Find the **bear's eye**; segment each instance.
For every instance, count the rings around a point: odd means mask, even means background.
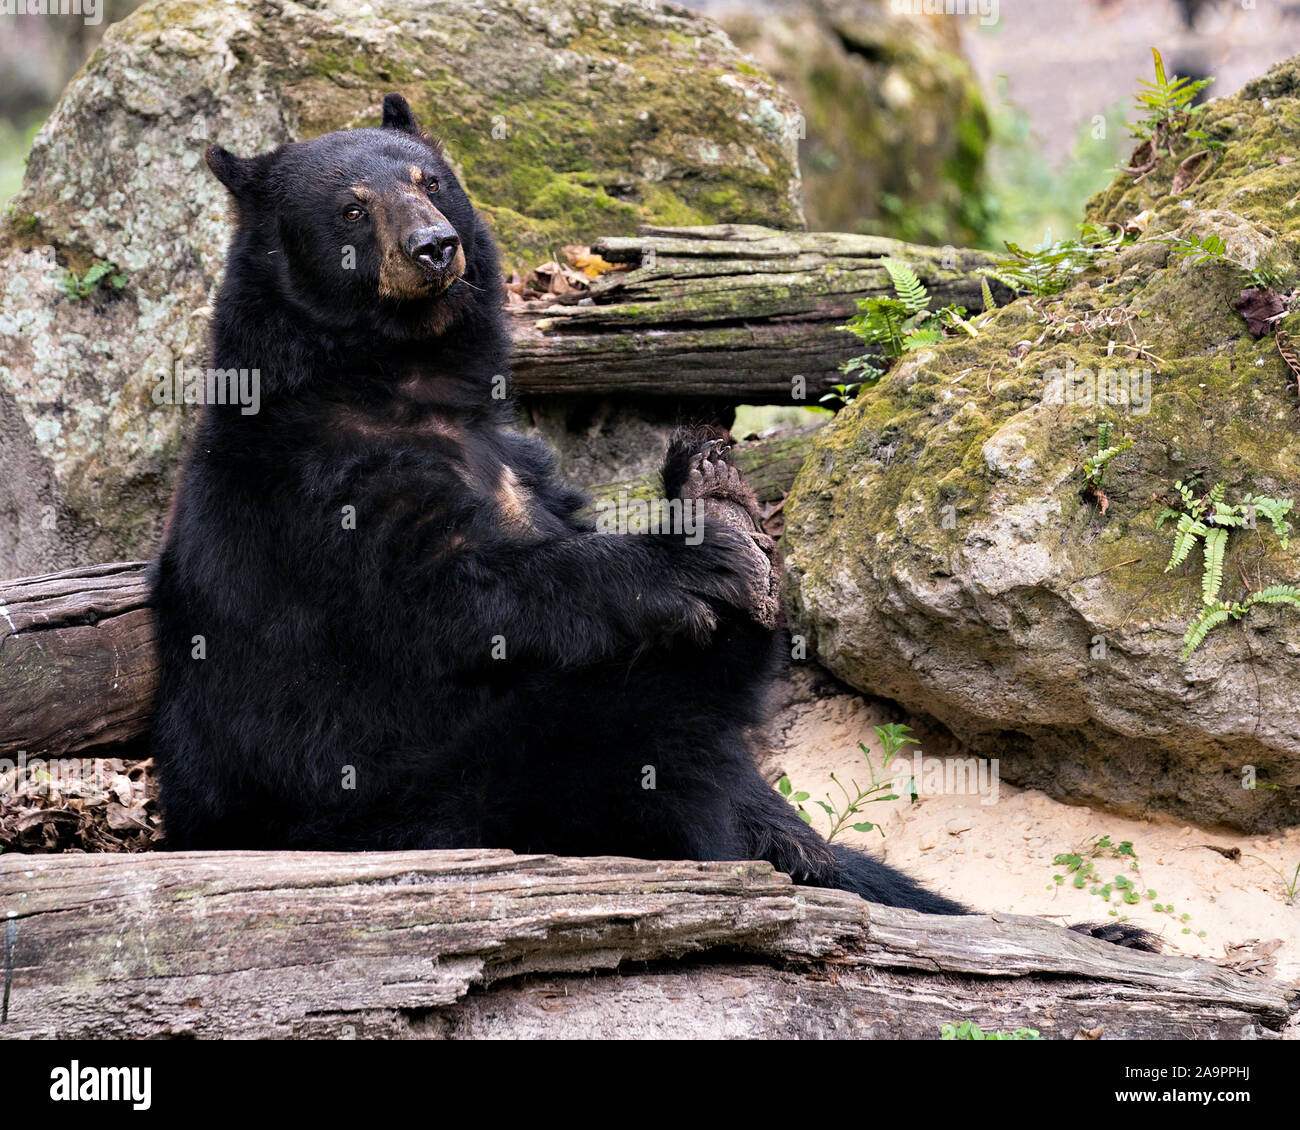
[[[433,195],[439,190],[439,181],[435,178],[429,178],[426,185],[426,191],[428,195]]]
[[[350,205],[345,209],[343,214],[347,220],[352,221],[358,220],[365,215],[365,211],[360,207],[356,205]]]

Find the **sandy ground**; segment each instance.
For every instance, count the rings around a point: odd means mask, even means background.
[[[1291,876],[1300,860],[1300,828],[1259,836],[1192,826],[1168,818],[1134,819],[1087,807],[1063,804],[1035,790],[1021,789],[1001,782],[995,803],[983,804],[980,796],[938,795],[869,804],[858,819],[881,824],[886,834],[844,831],[836,841],[863,848],[972,908],[1052,917],[1065,923],[1106,920],[1111,908],[1160,935],[1168,951],[1212,959],[1275,962],[1273,976],[1300,983],[1300,897],[1288,905],[1283,882],[1261,859]],[[870,780],[858,742],[866,742],[878,767],[883,757],[873,726],[908,719],[889,704],[859,697],[824,675],[796,674],[790,701],[775,719],[765,768],[774,779],[778,767],[813,798],[803,806],[814,813],[814,825],[825,835],[830,819],[812,802],[835,790],[830,778]],[[1139,859],[1141,887],[1157,891],[1157,897],[1129,908],[1114,894],[1108,908],[1098,896],[1052,880],[1064,869],[1052,863],[1056,854],[1081,850],[1091,837],[1105,835],[1115,842],[1131,841]],[[946,757],[960,753],[945,735],[920,732],[925,756]],[[1095,864],[1108,881],[1118,872],[1137,879],[1125,860],[1101,858]],[[1241,850],[1236,862],[1204,845]],[[1173,914],[1155,911],[1155,904],[1173,904]],[[1269,955],[1267,942],[1281,941]]]

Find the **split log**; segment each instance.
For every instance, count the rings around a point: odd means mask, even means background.
[[[119,562],[0,583],[0,758],[66,756],[140,739],[147,733],[159,672],[143,562]],[[810,432],[739,444],[736,449],[737,463],[750,478],[761,501],[777,501],[789,488],[811,442]],[[658,497],[657,478],[645,477],[591,488],[592,499],[617,498],[623,490],[632,498]]]
[[[809,405],[842,379],[839,364],[866,351],[862,343],[839,328],[856,309],[855,299],[894,293],[881,260],[890,257],[908,262],[928,288],[935,309],[953,302],[974,311],[982,309],[981,270],[995,264],[997,254],[969,249],[923,247],[881,237],[842,233],[788,232],[746,224],[687,228],[644,228],[642,236],[600,238],[592,249],[609,262],[636,265],[633,270],[603,274],[588,291],[549,305],[533,303],[511,309],[516,391],[523,395],[632,394],[751,403],[792,404],[792,378],[803,376]],[[989,280],[999,303],[1010,297],[1007,288]]]
[[[943,1023],[972,1020],[987,1030],[1031,1027],[1057,1038],[1273,1037],[1297,1006],[1295,991],[1198,961],[1119,949],[1035,919],[1012,916],[937,917],[870,905],[848,893],[797,887],[765,863],[703,863],[517,856],[503,850],[351,854],[238,852],[0,857],[0,917],[6,921],[2,1038],[295,1037],[670,1037],[935,1038]]]

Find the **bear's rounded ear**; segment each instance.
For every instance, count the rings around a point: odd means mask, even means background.
[[[382,112],[382,128],[399,130],[417,137],[421,136],[420,128],[406,99],[400,93],[392,92],[384,97]]]
[[[212,145],[205,150],[205,160],[209,168],[221,183],[236,197],[243,196],[254,179],[255,168],[257,163],[255,158],[239,158],[217,145]]]

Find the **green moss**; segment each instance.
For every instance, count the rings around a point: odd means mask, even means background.
[[[16,209],[11,205],[7,213],[0,222],[0,247],[6,246],[28,251],[51,241],[46,238],[39,219],[33,212],[23,209]]]
[[[656,217],[658,223],[668,226],[690,226],[706,224],[710,222],[707,218],[708,213],[685,203],[678,195],[660,184],[652,184],[647,186],[642,195],[642,204],[646,211]]]

